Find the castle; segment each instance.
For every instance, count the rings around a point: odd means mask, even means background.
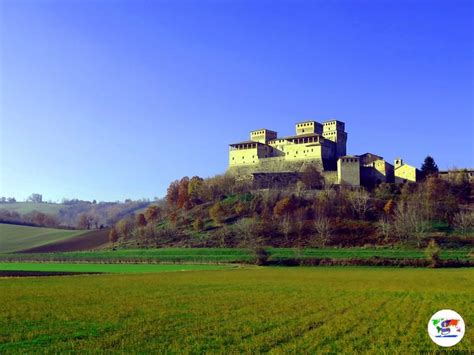
[[[284,176],[290,176],[300,173],[309,165],[316,166],[322,173],[327,183],[345,184],[355,186],[373,186],[383,182],[402,182],[409,181],[416,182],[419,177],[419,171],[414,167],[404,163],[402,159],[397,158],[392,165],[376,154],[368,153],[360,155],[347,155],[346,150],[347,139],[348,135],[345,129],[345,123],[337,120],[330,120],[325,122],[307,121],[296,123],[294,136],[278,137],[277,132],[267,129],[261,129],[250,132],[250,140],[237,143],[230,144],[229,157],[229,172],[243,176],[251,176],[255,179],[278,179]]]

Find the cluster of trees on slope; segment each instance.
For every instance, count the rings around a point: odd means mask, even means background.
[[[136,245],[148,247],[161,246],[238,246],[249,247],[260,245],[293,247],[302,246],[360,246],[368,244],[408,244],[419,247],[428,243],[425,239],[438,230],[451,230],[450,240],[457,235],[468,244],[473,240],[462,236],[473,236],[474,216],[472,210],[463,210],[463,206],[469,203],[471,185],[466,174],[455,174],[452,180],[448,181],[440,178],[435,173],[427,174],[425,181],[417,184],[382,184],[370,191],[342,186],[327,186],[317,190],[300,183],[292,188],[255,190],[250,183],[228,175],[222,175],[207,179],[186,177],[171,183],[167,191],[165,206],[150,208],[142,213],[122,219],[111,231],[111,240],[126,245]]]

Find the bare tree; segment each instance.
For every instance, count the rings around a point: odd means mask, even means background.
[[[381,218],[377,223],[377,230],[380,236],[382,236],[384,241],[387,241],[389,238],[392,232],[392,226],[390,222],[387,218]]]
[[[234,224],[234,228],[238,238],[241,240],[241,244],[246,247],[252,248],[259,244],[258,236],[256,234],[257,227],[256,224],[257,222],[250,218],[243,218]]]
[[[361,189],[357,189],[359,190],[352,191],[349,193],[348,198],[352,208],[354,212],[358,217],[358,218],[363,219],[370,206],[369,203],[369,199],[370,197],[366,190]]]
[[[460,232],[464,233],[472,229],[474,229],[474,211],[461,211],[457,213],[453,216],[453,218],[452,223],[456,230],[460,231]]]
[[[286,215],[282,220],[280,223],[280,227],[283,234],[284,235],[286,244],[288,245],[290,241],[289,238],[290,235],[293,229],[292,223],[291,219],[289,215]]]
[[[315,242],[320,245],[325,246],[329,239],[332,233],[332,228],[330,220],[327,216],[320,215],[315,219],[314,223],[314,227],[317,233],[314,239]]]
[[[414,204],[410,205],[401,203],[397,207],[394,217],[394,223],[393,225],[395,233],[401,242],[405,241],[412,237],[416,240],[418,246],[420,246],[421,240],[429,228],[429,224],[423,213],[423,210]]]

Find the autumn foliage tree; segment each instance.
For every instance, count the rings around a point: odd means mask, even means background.
[[[290,215],[295,211],[296,207],[296,203],[295,199],[292,195],[291,197],[286,197],[278,201],[275,205],[273,211],[274,215],[278,216],[279,217],[286,217]]]
[[[117,242],[119,237],[119,235],[115,227],[112,227],[109,232],[108,237],[109,241],[113,243]]]
[[[220,201],[217,201],[209,210],[209,215],[212,220],[217,224],[222,224],[222,223],[225,219],[225,211]]]
[[[177,203],[178,203],[179,189],[180,182],[178,180],[174,180],[176,181],[171,182],[167,190],[166,199],[167,205],[170,207],[176,207]]]
[[[138,213],[140,214],[137,214],[135,219],[135,223],[137,227],[143,227],[147,225],[147,221],[144,214],[142,213]]]
[[[145,218],[147,223],[153,222],[161,218],[161,210],[158,206],[154,205],[151,206],[150,206],[145,210],[144,215]]]

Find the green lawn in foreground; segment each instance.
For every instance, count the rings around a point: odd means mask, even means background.
[[[13,254],[0,254],[0,261],[20,261],[24,260],[35,261],[51,261],[122,262],[181,262],[214,263],[246,262],[252,260],[253,256],[252,251],[247,249],[227,248],[160,248],[156,249],[137,249],[105,250],[57,253]],[[268,248],[272,259],[279,260],[293,258],[307,258],[311,257],[318,258],[368,258],[376,256],[383,258],[401,259],[425,258],[424,250],[408,249],[343,248],[301,249],[277,248]],[[470,260],[470,249],[458,249],[456,250],[442,250],[441,255],[442,259],[449,259]]]
[[[35,227],[5,224],[0,224],[0,252],[4,253],[9,252],[13,252],[27,249],[66,239],[83,234],[88,231],[66,230],[50,228]]]
[[[9,306],[0,308],[0,353],[118,352],[125,353],[258,353],[271,351],[275,353],[316,353],[331,352],[379,354],[433,352],[444,350],[430,341],[426,330],[429,319],[438,309],[453,309],[462,315],[467,326],[464,339],[449,351],[474,352],[474,282],[474,269],[344,268],[331,267],[321,268],[253,268],[231,270],[144,274],[110,274],[98,275],[0,279],[0,304]]]
[[[223,268],[226,266],[212,265],[201,265],[179,264],[95,264],[91,263],[83,264],[72,263],[74,264],[62,263],[15,263],[0,263],[0,270],[17,271],[51,271],[74,272],[93,272],[116,273],[133,273],[156,272],[178,271],[195,270],[214,270]]]

